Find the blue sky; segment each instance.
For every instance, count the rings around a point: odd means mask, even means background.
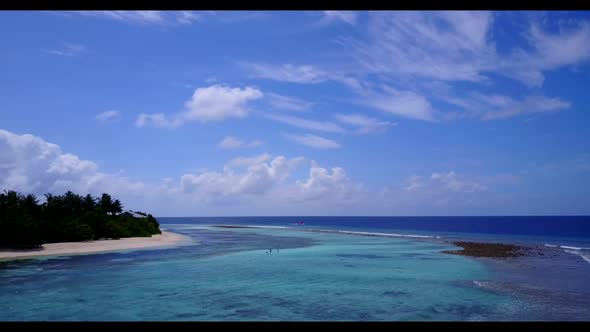
[[[203,12],[6,12],[0,13],[0,107],[0,188],[39,194],[71,190],[82,194],[108,192],[121,199],[127,208],[146,210],[158,216],[305,215],[525,215],[590,213],[589,73],[590,47],[590,15],[586,12]]]

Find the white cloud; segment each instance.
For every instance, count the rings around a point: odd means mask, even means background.
[[[488,190],[486,186],[475,182],[471,182],[463,180],[459,180],[455,172],[451,171],[446,173],[433,173],[430,178],[431,180],[440,184],[446,189],[455,192],[470,192],[483,191]]]
[[[186,174],[181,177],[181,186],[184,192],[191,193],[208,202],[225,202],[232,201],[240,196],[262,195],[270,191],[279,184],[284,182],[289,175],[291,171],[299,162],[301,158],[296,158],[289,160],[283,156],[276,157],[267,164],[268,155],[262,155],[257,157],[249,159],[242,159],[240,162],[234,161],[226,166],[224,172],[207,172],[195,175],[193,174]],[[231,168],[237,166],[246,166],[246,170],[241,173],[237,173]]]
[[[578,22],[567,29],[561,27],[557,33],[549,33],[543,30],[542,26],[537,22],[533,21],[530,25],[529,29],[526,33],[526,37],[533,50],[528,52],[522,48],[517,48],[505,59],[499,64],[503,74],[507,76],[521,81],[527,85],[532,86],[541,86],[544,81],[544,71],[553,70],[565,66],[573,65],[586,61],[590,58],[590,23],[586,21]]]
[[[464,115],[479,118],[483,120],[489,120],[502,119],[517,116],[524,114],[541,113],[555,112],[566,109],[571,108],[571,103],[567,101],[557,98],[546,97],[541,95],[534,95],[528,96],[521,100],[515,99],[509,96],[497,94],[483,94],[475,92],[463,98],[443,96],[442,99],[447,102],[461,107],[469,113]]]
[[[385,93],[371,93],[364,102],[367,105],[388,113],[407,118],[428,121],[434,121],[436,112],[429,101],[423,96],[410,91],[400,91],[389,87]]]
[[[481,81],[485,78],[480,72],[488,66],[489,59],[494,56],[494,49],[488,44],[490,28],[493,22],[493,17],[491,13],[482,11],[472,12],[414,12],[404,11],[402,12],[374,12],[370,14],[369,41],[357,44],[357,51],[362,64],[372,72],[400,75],[414,75],[419,77],[443,80]]]
[[[413,175],[407,178],[399,185],[385,186],[381,193],[381,198],[375,198],[376,201],[382,201],[381,205],[397,211],[412,211],[411,214],[418,215],[432,214],[436,215],[447,214],[457,214],[464,215],[481,208],[491,206],[488,200],[497,198],[494,193],[489,191],[487,184],[497,184],[498,180],[490,178],[472,177],[457,174],[453,171],[446,172],[434,172],[429,175]]]
[[[234,168],[247,167],[263,163],[271,159],[271,155],[267,153],[251,157],[241,157],[235,158],[226,163],[225,168]]]
[[[336,114],[335,118],[342,123],[357,127],[355,132],[358,134],[365,134],[381,132],[385,131],[390,126],[396,125],[396,123],[392,123],[388,121],[380,121],[374,118],[368,117],[361,114]]]
[[[497,107],[491,111],[487,112],[483,115],[482,119],[487,120],[493,119],[506,118],[526,113],[539,113],[554,112],[570,108],[571,104],[570,102],[564,101],[558,98],[549,98],[542,96],[530,96],[522,101],[515,101],[509,98],[504,99],[505,104],[497,105],[492,105]]]
[[[122,22],[126,22],[140,24],[161,24],[165,23],[166,19],[163,11],[78,11],[77,13],[81,15],[109,19]]]
[[[353,11],[323,11],[323,19],[327,22],[341,21],[347,23],[351,25],[355,25],[357,20],[357,13]]]
[[[191,11],[180,11],[177,15],[177,19],[178,23],[182,24],[186,24],[188,25],[200,20],[201,18],[200,16],[195,13]]]
[[[227,149],[250,148],[254,148],[259,146],[263,144],[263,142],[259,140],[254,140],[250,142],[245,142],[236,138],[232,136],[226,136],[222,141],[218,143],[218,147],[222,149]]]
[[[241,118],[247,116],[249,110],[245,106],[250,101],[261,98],[263,95],[261,91],[253,87],[239,88],[232,88],[220,85],[213,85],[206,88],[199,88],[195,90],[191,100],[186,102],[185,105],[188,110],[183,116],[185,120],[190,121],[196,120],[204,122],[209,121],[217,121],[232,117]]]
[[[345,55],[351,51],[359,69],[356,73],[378,86],[396,84],[406,90],[387,89],[383,92],[377,92],[361,80],[349,86],[362,97],[366,104],[375,108],[412,119],[429,120],[460,118],[476,116],[482,119],[495,119],[506,118],[524,113],[557,111],[569,108],[569,102],[556,98],[545,97],[537,93],[530,95],[521,92],[521,97],[505,96],[512,101],[503,109],[499,104],[487,103],[482,98],[474,98],[469,94],[489,94],[489,89],[499,76],[520,81],[527,87],[541,87],[545,78],[544,72],[584,63],[590,59],[590,22],[578,20],[558,21],[559,28],[552,31],[544,24],[532,18],[505,29],[496,22],[500,14],[482,11],[468,12],[463,11],[405,12],[370,12],[367,32],[363,37],[338,39]],[[465,109],[445,114],[435,109],[430,102],[433,98],[444,100]],[[524,36],[524,43],[508,45],[500,49],[498,36],[510,29],[517,38]],[[445,93],[428,88],[433,85],[448,84]],[[461,90],[461,95],[454,91],[455,86]],[[483,112],[480,103],[488,111]],[[522,26],[528,27],[524,32]]]
[[[420,176],[415,175],[411,176],[407,179],[407,185],[404,190],[410,191],[414,191],[424,187],[425,185],[423,182],[424,177]]]
[[[268,13],[256,12],[242,12],[220,11],[167,11],[157,11],[152,10],[148,11],[81,11],[73,12],[78,15],[88,16],[116,21],[131,24],[145,25],[172,26],[189,25],[198,22],[209,21],[213,20],[217,22],[228,24],[237,23],[242,23],[247,21],[258,20],[268,17]],[[61,16],[70,16],[65,13]]]
[[[76,56],[80,54],[86,50],[86,48],[84,45],[80,44],[67,43],[63,43],[62,47],[54,49],[48,50],[45,52],[52,54],[62,56],[71,57]]]
[[[96,190],[108,180],[108,175],[98,172],[98,166],[93,162],[81,159],[75,155],[63,152],[58,145],[49,143],[38,137],[31,135],[18,135],[5,130],[0,130],[0,169],[0,188],[40,194],[59,189],[63,183],[73,183],[73,189],[91,189],[93,185],[97,185]]]
[[[334,167],[330,170],[322,167],[316,162],[312,160],[308,179],[301,181],[297,181],[295,187],[295,199],[306,201],[311,200],[318,201],[331,202],[335,201],[342,202],[354,200],[359,198],[357,194],[361,193],[363,189],[362,184],[354,183],[348,178],[344,169],[340,167]]]
[[[314,120],[310,120],[292,116],[280,115],[267,114],[266,117],[273,120],[290,125],[296,127],[304,129],[320,131],[334,133],[344,133],[345,131],[342,127],[332,122],[318,121]]]
[[[197,88],[194,92],[192,99],[185,103],[185,111],[168,116],[162,113],[150,114],[141,113],[138,117],[135,124],[139,127],[150,125],[157,127],[165,127],[174,128],[191,121],[206,122],[219,121],[229,118],[243,118],[247,116],[250,110],[247,106],[248,103],[263,96],[262,92],[256,88],[252,87],[240,88],[231,88],[227,86],[217,84],[203,88]]]
[[[172,120],[168,118],[165,114],[161,113],[149,114],[142,113],[138,115],[138,116],[135,122],[135,126],[139,127],[150,126],[161,128],[174,128],[179,126],[183,123],[177,119]]]
[[[310,134],[300,135],[294,135],[286,134],[285,136],[291,140],[296,142],[313,148],[320,149],[336,149],[341,147],[341,145],[335,141],[319,136]]]
[[[119,117],[120,115],[118,111],[113,110],[109,110],[101,113],[96,116],[95,119],[101,122],[105,122]]]
[[[199,174],[185,174],[176,182],[168,177],[160,183],[150,184],[130,180],[118,174],[110,174],[99,171],[97,163],[81,159],[75,155],[63,152],[59,146],[32,135],[18,135],[5,130],[0,130],[0,189],[10,190],[41,195],[45,193],[62,193],[68,190],[81,194],[91,193],[97,195],[103,192],[108,192],[126,202],[135,202],[144,206],[162,206],[181,202],[188,209],[196,203],[205,205],[225,201],[246,202],[251,196],[261,196],[273,190],[284,191],[286,186],[280,187],[304,158],[300,157],[289,159],[283,156],[272,157],[267,154],[246,158],[236,158],[226,164],[222,172],[205,171]]]
[[[274,93],[266,93],[265,96],[268,100],[270,105],[274,108],[279,109],[283,109],[293,111],[304,111],[310,108],[313,104],[309,102],[302,100],[298,98],[290,97]]]
[[[363,185],[350,179],[342,167],[325,168],[312,161],[308,176],[300,179],[293,178],[296,169],[304,159],[266,154],[235,158],[226,163],[221,171],[200,170],[186,173],[180,177],[167,178],[155,183],[146,183],[128,178],[119,173],[108,173],[101,171],[96,163],[65,152],[59,146],[32,135],[21,135],[0,129],[0,190],[13,190],[40,195],[49,192],[59,194],[69,190],[79,194],[91,193],[95,195],[106,192],[121,200],[129,209],[142,209],[159,216],[200,215],[294,214],[324,213],[337,214],[344,212],[353,213],[399,214],[413,211],[409,214],[466,212],[469,207],[492,209],[484,211],[497,211],[497,205],[490,205],[489,198],[498,201],[501,197],[492,196],[488,186],[503,184],[518,185],[519,177],[501,174],[491,177],[471,177],[460,175],[452,171],[434,172],[427,176],[412,176],[402,186],[385,188],[379,197],[377,192],[366,190]],[[587,155],[572,161],[568,169],[578,172],[589,172]],[[555,175],[566,170],[552,169],[542,170]]]
[[[408,75],[425,79],[435,79],[445,81],[483,82],[490,79],[484,75],[493,72],[516,78],[536,80],[535,84],[542,83],[543,76],[542,71],[580,62],[586,60],[590,55],[590,47],[585,42],[590,38],[590,30],[587,23],[582,23],[567,31],[561,31],[557,34],[549,34],[543,31],[539,25],[532,21],[526,38],[533,50],[529,51],[522,48],[512,49],[507,55],[499,54],[494,38],[494,13],[482,11],[450,11],[428,12],[385,12],[371,13],[369,39],[355,44],[362,64],[371,71],[383,74]]]
[[[319,83],[327,80],[328,78],[327,73],[311,65],[300,65],[298,66],[290,64],[284,64],[281,66],[243,62],[239,62],[240,65],[250,70],[253,76],[255,77],[285,82],[307,84]]]

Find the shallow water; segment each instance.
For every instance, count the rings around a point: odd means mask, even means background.
[[[443,241],[300,232],[260,229],[217,229],[201,225],[163,224],[163,228],[193,237],[198,244],[173,248],[3,262],[0,267],[0,320],[131,320],[266,321],[327,320],[331,321],[386,320],[542,320],[547,319],[590,320],[589,304],[582,299],[587,289],[580,285],[587,274],[575,255],[559,256],[559,267],[580,278],[568,293],[557,287],[549,289],[546,281],[522,283],[533,274],[533,268],[522,264],[499,263],[440,253],[453,247]],[[559,307],[556,314],[542,315],[552,307]],[[552,290],[564,298],[556,297]]]

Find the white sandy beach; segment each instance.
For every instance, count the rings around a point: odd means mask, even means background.
[[[70,255],[111,251],[160,247],[175,245],[191,242],[190,237],[172,232],[162,231],[162,235],[154,235],[150,237],[144,237],[122,238],[118,240],[104,240],[77,242],[65,242],[44,244],[42,248],[26,250],[14,250],[0,249],[0,260],[7,260],[45,256],[49,256]]]

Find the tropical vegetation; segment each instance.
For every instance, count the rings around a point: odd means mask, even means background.
[[[152,215],[137,211],[133,213],[123,211],[123,205],[118,199],[114,199],[108,194],[104,193],[98,198],[91,195],[81,196],[68,191],[63,195],[46,194],[44,203],[40,204],[36,196],[32,194],[23,195],[15,191],[4,191],[0,196],[0,247],[36,247],[45,243],[66,242],[106,239],[116,239],[130,237],[148,237],[155,234],[161,234],[159,224]]]

